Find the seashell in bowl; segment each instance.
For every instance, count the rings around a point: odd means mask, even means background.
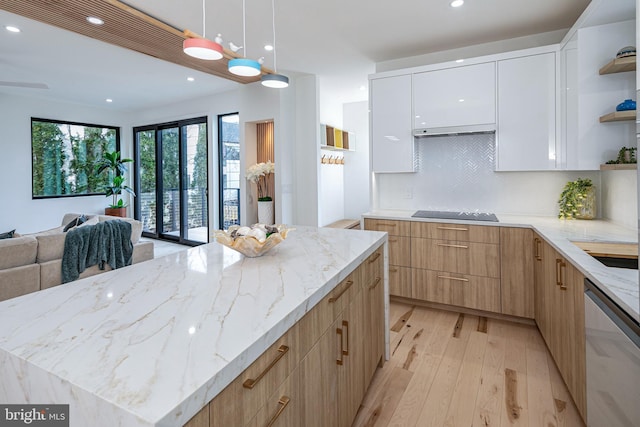
[[[217,230],[213,232],[217,242],[223,245],[239,252],[247,257],[259,257],[263,255],[280,243],[286,238],[288,232],[294,230],[284,225],[266,226],[262,224],[255,224],[250,227],[231,226],[228,230]]]

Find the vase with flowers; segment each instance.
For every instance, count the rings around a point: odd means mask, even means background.
[[[256,184],[258,195],[258,223],[269,224],[269,225],[274,223],[274,206],[272,197],[268,193],[268,178],[270,174],[274,173],[274,163],[270,161],[258,163],[249,167],[246,172],[245,176],[247,180]]]

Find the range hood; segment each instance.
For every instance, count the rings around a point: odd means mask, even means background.
[[[413,132],[414,137],[425,137],[449,135],[481,134],[488,133],[495,133],[496,129],[496,124],[481,124],[479,125],[470,125],[446,127],[428,128],[422,128],[414,129]]]

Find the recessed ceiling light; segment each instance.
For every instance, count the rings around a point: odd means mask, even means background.
[[[187,79],[189,82],[193,82],[195,79],[192,77],[187,77]]]
[[[96,25],[103,25],[104,23],[105,22],[101,19],[97,17],[91,16],[89,16],[85,19],[90,23]]]
[[[464,59],[459,59],[454,62],[459,63],[460,63],[464,62]]]
[[[14,26],[5,26],[5,29],[10,32],[18,33],[22,31],[18,28]]]
[[[462,99],[459,99],[458,102],[463,102],[466,100]]]
[[[275,48],[272,47],[274,46],[270,44],[266,44],[264,47],[265,50],[267,51],[271,51]]]
[[[105,100],[107,103],[111,103],[114,101],[112,99],[108,98]]]
[[[450,4],[450,6],[456,8],[462,6],[464,4],[464,0],[453,0]]]

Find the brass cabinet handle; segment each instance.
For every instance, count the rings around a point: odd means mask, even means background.
[[[437,229],[442,230],[461,231],[469,231],[469,229],[467,228],[454,227],[438,226]]]
[[[534,247],[535,259],[538,260],[542,260],[541,251],[541,239],[537,238],[534,238]]]
[[[349,354],[349,325],[348,321],[344,320],[343,319],[342,323],[344,330],[345,328],[346,334],[346,341],[347,343],[346,350],[343,349],[342,354],[348,356]]]
[[[373,257],[373,258],[369,260],[369,262],[370,264],[376,261],[380,256],[380,252],[377,252]]]
[[[556,259],[556,284],[557,286],[561,286],[562,285],[561,276],[561,270],[560,272],[562,260],[557,258]]]
[[[566,263],[563,261],[562,260],[560,264],[561,284],[560,289],[563,290],[567,290],[567,287],[565,282],[566,276]],[[564,278],[563,275],[563,270],[564,272]]]
[[[381,277],[377,277],[374,283],[367,288],[370,290],[371,290],[377,287],[377,286],[381,281]]]
[[[278,417],[279,417],[289,403],[290,402],[290,398],[286,396],[282,396],[278,401],[278,405],[280,406],[278,410],[266,425],[266,427],[270,427],[273,426]]]
[[[253,389],[258,382],[265,376],[268,371],[272,369],[279,360],[289,351],[289,347],[285,345],[281,345],[277,351],[278,353],[272,362],[266,367],[264,371],[259,374],[255,379],[247,379],[243,384],[243,388]]]
[[[339,292],[337,296],[329,298],[329,303],[331,303],[335,302],[350,288],[353,283],[353,281],[352,280],[348,280],[346,283],[346,286]]]
[[[392,239],[387,240],[392,243],[394,243],[398,242],[398,239],[394,239],[396,238]]]
[[[442,243],[437,243],[437,246],[448,247],[457,248],[468,249],[468,246],[466,245],[447,244]]]
[[[440,279],[453,280],[465,282],[469,282],[469,279],[464,278],[460,278],[448,276],[444,276],[438,275],[437,277]]]
[[[343,365],[343,357],[344,353],[343,340],[343,332],[341,328],[336,328],[336,334],[340,336],[340,353],[339,351],[340,358],[336,360],[337,365]]]
[[[393,272],[394,273],[399,271],[397,267],[396,269],[395,267],[393,268],[389,268],[389,272]]]
[[[395,227],[398,225],[396,223],[392,223],[378,222],[378,225],[384,226]]]

